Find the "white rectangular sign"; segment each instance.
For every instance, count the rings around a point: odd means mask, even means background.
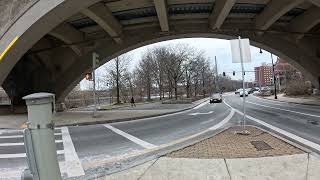
[[[232,62],[235,63],[241,63],[241,57],[240,48],[242,53],[243,63],[249,63],[251,62],[251,58],[250,45],[249,39],[236,39],[234,40],[230,40],[232,56]],[[240,46],[240,45],[241,43],[241,49]],[[239,40],[240,42],[239,44]]]

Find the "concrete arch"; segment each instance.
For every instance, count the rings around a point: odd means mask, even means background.
[[[139,3],[129,0],[110,1],[92,0],[81,1],[77,0],[39,0],[15,21],[1,38],[0,43],[0,52],[2,52],[15,37],[19,37],[18,41],[8,52],[0,62],[0,84],[4,83],[6,79],[15,81],[13,77],[8,78],[14,67],[20,66],[14,75],[18,79],[30,71],[23,72],[23,60],[31,58],[30,62],[38,63],[32,72],[33,76],[26,81],[37,79],[28,87],[23,83],[16,82],[21,89],[21,93],[17,96],[18,100],[22,96],[35,91],[50,91],[56,94],[61,102],[74,85],[80,81],[84,74],[91,67],[91,54],[94,50],[104,58],[104,63],[125,52],[152,43],[171,39],[193,37],[202,37],[228,39],[239,36],[250,39],[253,45],[267,50],[287,60],[305,74],[318,88],[320,73],[320,60],[319,37],[312,37],[307,34],[297,40],[289,31],[282,31],[289,25],[276,20],[285,16],[285,12],[289,12],[294,6],[298,6],[300,1],[289,6],[281,1],[281,13],[274,15],[272,10],[277,10],[278,5],[271,2],[265,10],[257,13],[264,15],[258,19],[269,20],[268,26],[256,29],[258,21],[252,21],[251,15],[244,16],[240,12],[238,19],[233,19],[237,14],[231,10],[235,5],[237,10],[242,4],[235,1],[225,4],[226,1],[218,0],[216,6],[212,7],[211,0],[207,0],[204,4],[198,0],[194,0],[195,4],[186,3],[181,0],[174,0],[174,3],[178,3],[179,7],[172,3],[156,3],[152,1],[146,1],[140,5],[147,8],[150,15],[144,19],[138,17],[126,19],[131,16],[132,11],[140,11]],[[177,9],[177,14],[168,15],[167,8],[171,8],[171,13],[175,13],[175,8],[180,9],[180,6],[190,7],[195,5],[199,3],[204,12],[185,12],[188,16],[180,15]],[[92,31],[95,33],[79,33],[80,29],[70,22],[76,16],[80,16],[90,24],[84,31]],[[69,44],[61,44],[57,47],[49,47],[50,42],[45,41],[49,34]],[[47,54],[35,55],[26,57],[30,50],[37,52],[48,46]],[[34,83],[42,82],[38,77],[47,78],[51,80],[43,86]],[[124,12],[127,8],[129,15],[119,15],[118,11]],[[49,72],[44,72],[41,66],[46,66]],[[311,5],[300,6],[304,11]],[[254,6],[256,1],[246,0]],[[211,12],[206,11],[211,8],[215,9]],[[317,17],[313,13],[311,17]],[[39,61],[33,59],[33,56]]]
[[[78,12],[84,8],[89,6],[99,1],[100,0],[88,0],[84,1],[72,0],[39,0],[32,6],[18,19],[10,27],[2,37],[0,40],[0,52],[3,52],[5,49],[15,37],[19,38],[17,42],[13,48],[8,52],[0,62],[0,84],[2,84],[5,79],[14,66],[29,49],[34,45],[45,35],[72,15]]]

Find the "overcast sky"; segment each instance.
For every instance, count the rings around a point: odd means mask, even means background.
[[[142,54],[152,47],[159,46],[164,46],[178,44],[188,44],[200,50],[205,52],[206,56],[210,58],[212,67],[214,67],[214,57],[217,56],[218,71],[221,75],[223,71],[224,72],[241,71],[241,65],[239,64],[232,63],[232,58],[231,54],[230,41],[226,40],[210,38],[186,38],[180,39],[166,41],[153,44],[142,47],[131,51],[127,53],[131,58],[132,60],[129,65],[129,69],[133,70],[141,58]],[[253,46],[250,47],[251,53],[251,59],[252,59],[251,63],[245,63],[245,71],[253,71],[255,66],[259,66],[264,62],[271,63],[271,58],[269,52],[263,50],[262,54],[259,53],[260,49]],[[104,74],[105,66],[108,66],[108,62],[102,66],[96,71],[97,75],[100,76]],[[246,73],[246,81],[254,81],[254,72],[250,73]],[[226,73],[233,79],[241,79],[241,74],[236,72],[236,76],[232,76],[232,73]],[[82,88],[86,87],[88,84],[88,82],[84,80],[80,83]],[[277,57],[274,55],[274,63]]]

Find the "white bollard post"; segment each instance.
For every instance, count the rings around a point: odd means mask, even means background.
[[[58,162],[54,134],[54,125],[52,119],[53,114],[55,111],[54,106],[55,102],[54,98],[54,94],[48,93],[36,93],[23,97],[26,101],[28,112],[28,127],[24,130],[25,146],[28,160],[29,170],[33,179],[36,180],[62,180]],[[22,176],[26,176],[28,169]]]

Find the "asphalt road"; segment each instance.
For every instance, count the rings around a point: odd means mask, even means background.
[[[211,127],[224,120],[230,114],[231,109],[228,105],[236,109],[242,111],[242,99],[238,96],[229,94],[223,98],[227,104],[222,103],[214,104],[204,103],[190,110],[174,114],[128,122],[86,126],[64,127],[55,130],[56,143],[59,154],[60,167],[63,174],[70,177],[75,176],[74,172],[82,174],[86,167],[85,164],[94,160],[105,160],[131,153],[144,151],[203,131]],[[306,139],[315,143],[320,144],[320,127],[317,123],[320,119],[320,108],[315,106],[309,106],[276,102],[259,99],[250,95],[247,100],[246,110],[247,114],[262,121]],[[23,154],[24,154],[23,138],[21,137],[22,131],[4,130],[0,132],[0,179],[5,178],[19,179],[20,174],[26,165],[26,159]],[[237,114],[229,121],[236,124],[241,120],[241,116]],[[74,166],[70,167],[68,162],[70,159],[81,162],[79,166]],[[248,119],[248,123],[257,123]],[[71,139],[71,144],[67,141]]]

